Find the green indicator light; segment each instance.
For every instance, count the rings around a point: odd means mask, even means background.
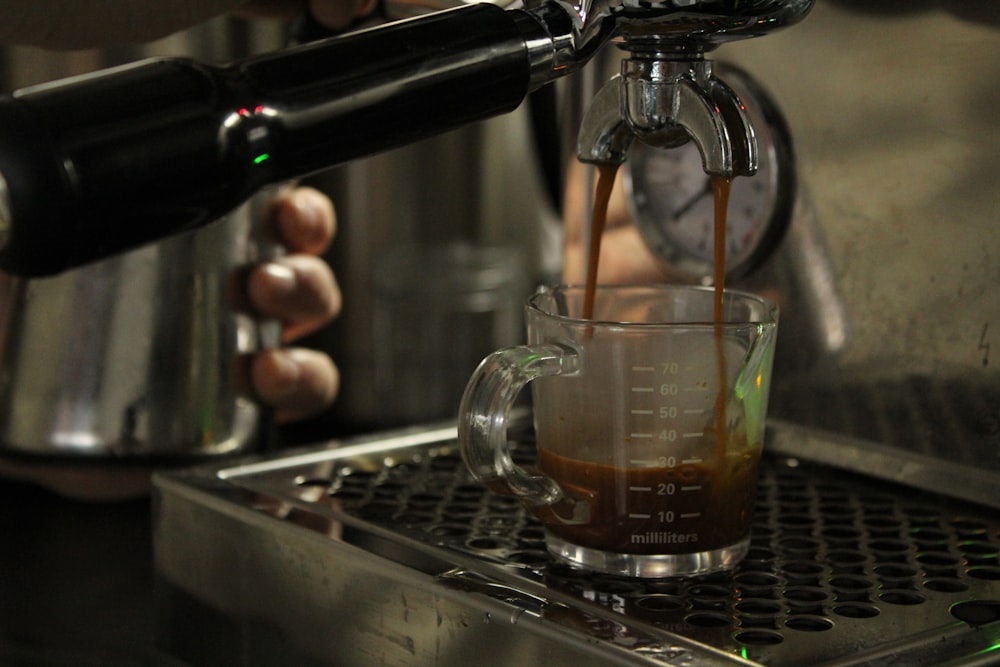
[[[975,655],[984,655],[993,652],[997,651],[1000,647],[1000,642],[984,649]]]
[[[254,158],[254,164],[260,164],[265,161],[269,159],[270,155],[267,153],[262,153]]]

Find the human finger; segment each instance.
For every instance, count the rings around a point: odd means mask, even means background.
[[[304,186],[287,189],[274,197],[269,206],[270,221],[281,244],[291,253],[305,253],[319,256],[326,251],[336,234],[336,214],[333,204],[328,196],[313,188]]]
[[[337,368],[329,356],[321,352],[302,348],[281,348],[262,351],[255,356],[251,365],[251,376],[258,398],[264,403],[274,408],[276,420],[281,423],[303,419],[321,412],[333,403],[339,390],[340,376]]]
[[[332,270],[322,259],[306,255],[291,255],[258,265],[251,270],[247,285],[250,302],[261,319],[276,319],[284,324],[283,340],[290,341],[312,332],[330,322],[339,315],[342,305],[342,296]]]
[[[321,24],[330,28],[342,28],[348,26],[353,20],[370,14],[375,8],[376,0],[309,0],[309,10],[313,17]]]

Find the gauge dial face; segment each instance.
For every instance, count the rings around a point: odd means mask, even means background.
[[[630,204],[642,236],[652,250],[681,271],[702,279],[711,276],[714,253],[714,196],[710,177],[705,174],[700,153],[694,142],[690,141],[676,148],[660,149],[636,142],[631,147],[626,176]],[[737,177],[732,180],[726,223],[726,276],[737,277],[748,273],[773,251],[789,222],[794,194],[794,171],[790,141],[785,124],[770,99],[740,71],[719,65],[715,68],[717,76],[727,82],[745,103],[757,133],[759,157],[757,173],[751,177]]]

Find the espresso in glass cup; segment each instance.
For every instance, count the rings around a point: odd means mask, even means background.
[[[777,306],[761,296],[730,290],[723,291],[722,320],[714,320],[715,290],[705,287],[658,285],[598,287],[592,319],[582,319],[584,287],[542,287],[526,305],[527,344],[495,351],[481,363],[468,383],[459,412],[459,440],[465,462],[475,478],[496,492],[516,497],[545,524],[547,550],[557,559],[583,569],[626,576],[647,577],[688,576],[733,568],[747,553],[764,431],[778,314]],[[517,395],[530,381],[538,455],[537,467],[521,468],[512,461],[507,441],[507,424]]]

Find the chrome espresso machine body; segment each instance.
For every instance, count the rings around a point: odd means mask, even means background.
[[[781,182],[793,157],[795,187],[764,187],[738,209],[754,224],[775,225],[782,233],[763,234],[732,282],[776,296],[783,310],[768,443],[749,556],[733,575],[651,583],[587,577],[549,565],[539,526],[514,505],[471,482],[459,459],[452,426],[410,428],[159,476],[154,507],[159,643],[164,650],[193,664],[424,665],[500,664],[608,665],[981,665],[993,663],[1000,638],[1000,499],[996,479],[1000,407],[993,342],[997,204],[990,185],[997,138],[991,128],[1000,35],[998,11],[959,2],[871,3],[821,0],[803,24],[763,39],[717,46],[718,66],[697,55],[718,43],[700,35],[748,36],[801,18],[813,3],[689,1],[580,8],[550,5],[533,10],[531,25],[553,29],[539,42],[535,31],[523,44],[591,57],[612,33],[633,42],[619,84],[598,96],[585,125],[584,160],[627,162],[639,223],[669,188],[643,189],[640,161],[652,159],[635,137],[683,156],[685,182],[669,163],[645,162],[697,195],[707,174],[762,174]],[[675,251],[685,240],[644,231],[660,252]],[[533,460],[528,427],[515,445],[519,464]],[[747,95],[769,101],[766,113],[733,102]],[[252,120],[280,137],[272,115]],[[77,259],[63,257],[37,269],[52,270]]]
[[[467,6],[217,66],[182,57],[152,58],[71,79],[23,88],[0,100],[0,268],[29,278],[57,274],[165,238],[193,232],[227,215],[258,191],[351,159],[375,153],[517,108],[528,93],[583,66],[606,41],[620,34],[627,44],[642,44],[644,63],[666,58],[697,62],[720,42],[753,36],[802,19],[811,2],[754,3],[719,14],[714,2],[681,11],[667,6],[652,11],[622,3],[594,3],[578,7],[549,4],[506,10],[490,4]],[[118,295],[120,267],[93,275],[109,303],[95,323],[81,313],[67,312],[74,325],[83,321],[95,341],[76,346],[103,358],[65,401],[67,378],[87,365],[75,352],[42,373],[32,368],[46,346],[68,347],[47,334],[66,327],[50,326],[48,282],[20,291],[10,311],[41,312],[40,325],[14,313],[5,325],[5,395],[0,413],[7,429],[0,442],[11,454],[74,459],[151,460],[194,459],[249,451],[266,425],[246,390],[246,356],[276,337],[253,329],[225,280],[238,281],[240,267],[268,254],[257,239],[246,242],[253,250],[215,261],[210,250],[226,244],[206,238],[200,251],[182,245],[178,253],[209,266],[189,271],[166,251],[136,260],[167,290],[184,290],[180,312],[167,311],[167,319],[177,322],[190,312],[193,330],[211,332],[186,347],[199,353],[173,363],[158,331],[143,331],[155,358],[145,364],[146,345],[131,346],[124,381],[102,372],[127,356],[120,345],[103,346],[106,321],[124,321],[148,298]],[[652,105],[629,112],[629,120],[655,134],[666,100],[653,98],[666,87],[651,70],[631,79],[645,83]],[[728,151],[727,116],[715,120],[716,144]],[[715,168],[732,171],[725,155],[706,154]],[[52,289],[57,298],[71,298],[76,283]],[[156,319],[158,312],[138,318],[136,325]],[[184,405],[196,411],[177,420]],[[164,257],[167,271],[155,268]]]

